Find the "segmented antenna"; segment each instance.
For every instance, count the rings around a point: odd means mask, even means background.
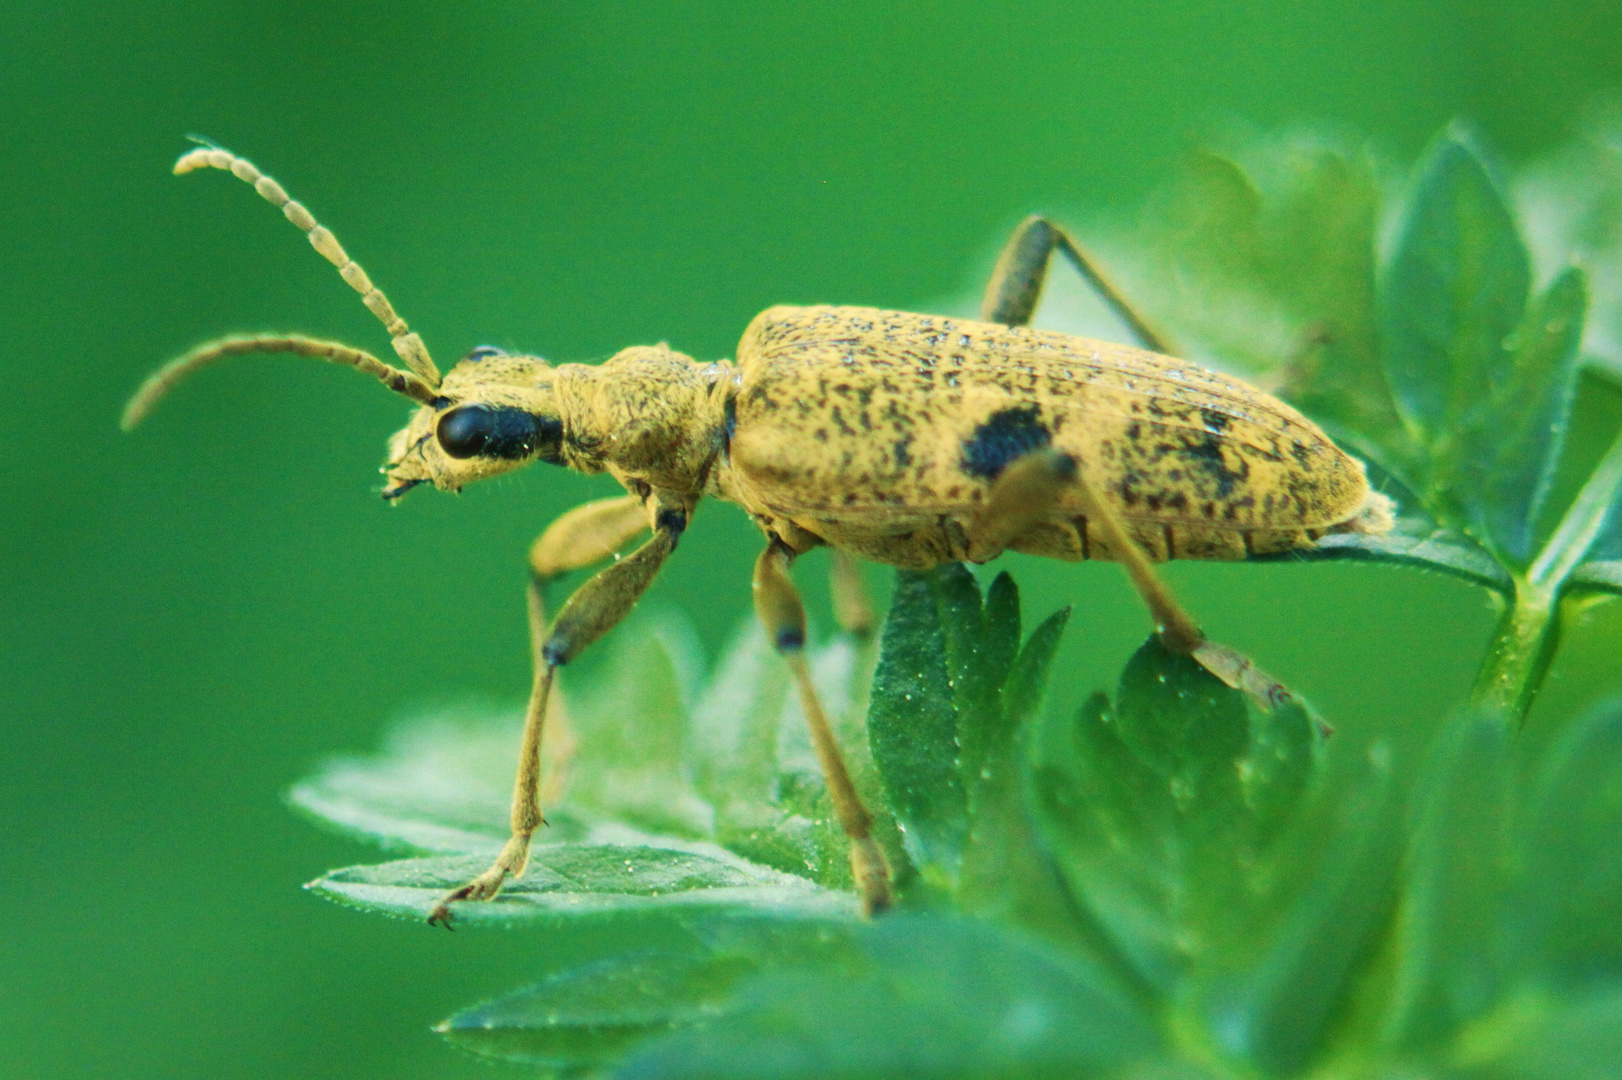
[[[432,404],[437,396],[435,388],[414,372],[398,369],[361,350],[338,343],[296,335],[258,335],[228,338],[202,345],[167,364],[149,376],[126,406],[121,421],[122,430],[129,431],[142,421],[175,384],[194,371],[229,356],[255,352],[286,352],[309,356],[352,367],[376,377],[388,388],[424,404]]]
[[[385,295],[374,286],[361,266],[349,257],[330,230],[320,225],[302,204],[290,198],[280,184],[262,173],[249,161],[216,146],[206,145],[180,156],[172,170],[179,176],[204,167],[228,171],[251,186],[266,200],[281,210],[287,219],[306,234],[312,246],[337,268],[342,279],[362,296],[363,302],[390,334],[394,350],[407,367],[431,386],[438,386],[441,376],[422,340],[395,311]]]

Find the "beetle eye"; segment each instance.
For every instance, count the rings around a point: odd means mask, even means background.
[[[439,419],[436,430],[439,443],[449,457],[461,459],[476,457],[517,460],[538,454],[548,460],[555,460],[562,434],[561,423],[555,418],[535,415],[517,407],[470,404],[451,409]]]
[[[465,362],[475,362],[506,355],[505,350],[489,345],[479,345],[474,348],[463,358]]]

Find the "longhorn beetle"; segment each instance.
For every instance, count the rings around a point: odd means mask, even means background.
[[[890,903],[889,870],[811,682],[804,653],[806,617],[787,570],[796,556],[822,544],[833,549],[836,614],[849,629],[870,623],[852,556],[910,569],[954,561],[986,562],[1008,549],[1069,560],[1101,559],[1122,562],[1170,649],[1190,654],[1225,681],[1265,700],[1289,693],[1233,650],[1208,640],[1157,579],[1151,563],[1174,558],[1234,560],[1309,546],[1327,532],[1383,532],[1391,527],[1392,503],[1367,485],[1364,468],[1295,409],[1243,383],[1177,358],[1064,231],[1040,216],[1022,222],[998,258],[979,321],[856,307],[771,307],[746,327],[734,361],[697,362],[662,345],[629,347],[598,366],[561,364],[480,346],[442,377],[422,342],[329,231],[249,161],[207,145],[178,159],[176,175],[207,167],[230,171],[283,211],[385,325],[403,370],[348,345],[296,335],[228,338],[202,345],[155,372],[128,403],[122,425],[130,430],[182,377],[223,357],[288,351],[354,367],[421,406],[388,444],[386,501],[426,482],[448,492],[536,461],[615,477],[628,494],[579,506],[554,522],[531,547],[530,621],[536,661],[513,798],[510,839],[489,869],[442,899],[429,919],[449,926],[453,902],[489,899],[525,869],[532,834],[543,821],[538,803],[541,735],[555,672],[622,620],[675,549],[699,500],[707,495],[740,504],[766,536],[752,576],[755,606],[766,633],[792,672],[850,856],[863,909],[872,914]],[[1065,256],[1131,328],[1143,349],[1028,328],[1055,250]],[[549,578],[605,559],[646,529],[652,537],[578,587],[548,627],[541,594]]]

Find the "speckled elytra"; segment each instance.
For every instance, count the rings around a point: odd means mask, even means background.
[[[561,364],[481,346],[441,377],[424,344],[326,229],[276,183],[240,157],[210,145],[179,158],[176,174],[207,167],[230,171],[283,211],[383,322],[404,370],[347,345],[299,336],[228,338],[201,346],[154,373],[129,403],[122,422],[128,430],[183,376],[222,357],[251,352],[293,352],[356,367],[422,406],[389,444],[384,497],[392,501],[423,482],[448,491],[538,461],[614,476],[628,494],[579,506],[553,523],[531,548],[530,613],[537,662],[513,801],[511,838],[489,871],[446,896],[429,918],[447,925],[455,901],[489,899],[524,869],[539,813],[540,739],[554,672],[619,622],[658,573],[704,495],[738,503],[762,529],[768,542],[754,569],[753,597],[767,633],[792,670],[841,826],[850,839],[854,879],[866,912],[890,902],[889,871],[812,686],[803,653],[805,613],[787,571],[795,556],[823,544],[833,549],[836,613],[846,628],[864,634],[872,624],[851,555],[912,569],[958,560],[985,562],[1007,549],[1069,560],[1120,561],[1145,599],[1167,646],[1192,654],[1224,680],[1266,699],[1287,693],[1236,652],[1206,639],[1158,580],[1150,563],[1175,558],[1231,560],[1312,545],[1325,532],[1384,532],[1391,524],[1390,501],[1369,489],[1362,466],[1295,409],[1237,380],[1175,358],[1065,232],[1039,217],[1019,227],[997,263],[979,321],[857,307],[772,307],[745,328],[735,361],[699,362],[661,345],[627,348],[600,365]],[[1055,249],[1065,255],[1121,316],[1147,349],[1028,328]],[[653,536],[579,587],[548,626],[541,589],[554,576],[601,561],[649,528]]]

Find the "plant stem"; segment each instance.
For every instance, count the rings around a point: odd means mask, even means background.
[[[1493,712],[1515,727],[1522,726],[1557,648],[1559,632],[1558,607],[1563,584],[1585,557],[1603,527],[1622,486],[1622,434],[1618,435],[1567,511],[1551,537],[1525,574],[1514,578],[1514,590],[1493,637],[1472,692],[1472,703]]]
[[[1517,577],[1514,591],[1497,626],[1472,691],[1472,704],[1498,715],[1507,725],[1518,727],[1523,724],[1550,665],[1558,644],[1559,628],[1556,590]]]

